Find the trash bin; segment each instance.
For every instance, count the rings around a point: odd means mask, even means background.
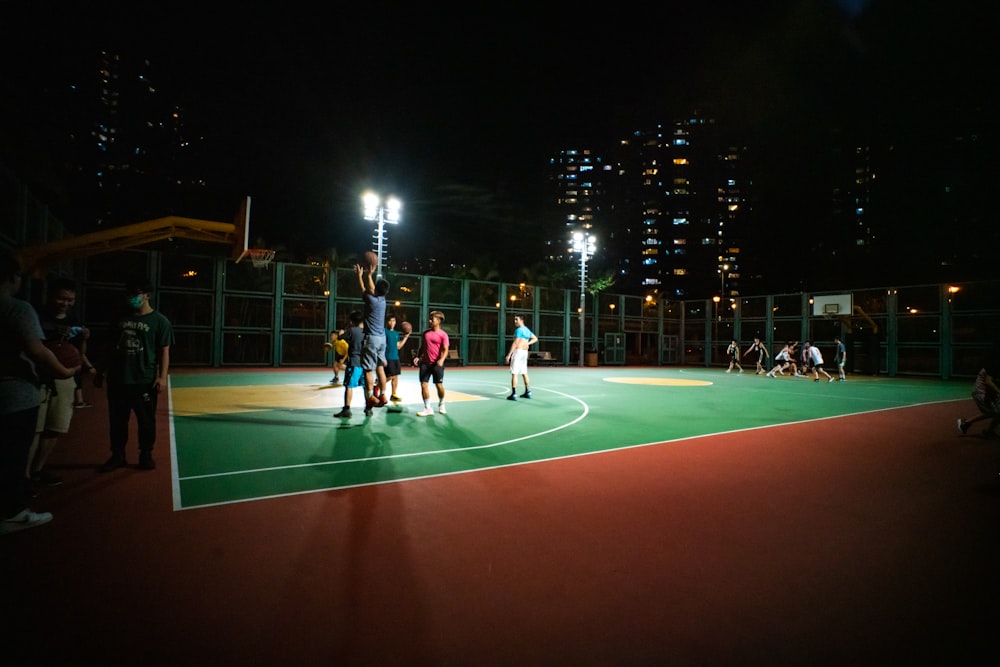
[[[592,367],[598,366],[598,352],[594,351],[585,352],[585,366]]]

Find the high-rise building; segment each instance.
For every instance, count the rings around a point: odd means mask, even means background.
[[[69,144],[67,154],[68,210],[67,219],[81,232],[135,222],[176,213],[183,197],[198,196],[204,189],[203,166],[199,165],[196,147],[200,140],[193,137],[187,127],[184,108],[170,99],[157,87],[153,68],[148,60],[132,58],[109,52],[100,52],[94,61],[85,64],[55,101],[67,110],[63,115]]]
[[[741,236],[747,232],[751,214],[750,195],[751,182],[743,159],[746,149],[722,143],[714,121],[694,113],[688,118],[636,131],[603,152],[609,157],[601,159],[587,150],[582,165],[579,151],[566,152],[553,161],[555,183],[575,185],[561,188],[557,195],[566,227],[598,230],[601,243],[597,258],[616,269],[616,287],[637,294],[661,293],[669,298],[718,295],[729,297],[738,295],[741,265]],[[586,164],[587,172],[578,171]]]
[[[572,243],[571,237],[574,232],[581,231],[602,238],[610,231],[606,208],[611,204],[609,189],[612,183],[613,167],[596,151],[589,148],[564,149],[550,159],[548,177],[551,184],[552,201],[554,216],[562,223],[550,234],[546,256],[550,259],[564,258],[570,250]]]

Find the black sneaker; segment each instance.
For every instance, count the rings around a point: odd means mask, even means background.
[[[523,398],[527,399],[531,399],[532,397],[531,391],[526,391],[520,396]]]
[[[126,466],[127,462],[124,453],[115,453],[99,468],[100,472],[110,472]]]
[[[967,433],[969,427],[969,423],[965,420],[960,418],[958,421],[958,427],[959,431],[963,434]]]
[[[140,454],[140,458],[138,468],[142,470],[152,470],[156,468],[156,464],[150,452],[144,452]]]
[[[507,396],[507,400],[514,401],[518,401],[517,394],[513,393]]]
[[[373,416],[373,409],[370,407],[366,407],[364,411],[364,415],[365,417],[369,417]]]
[[[351,409],[345,407],[339,412],[333,415],[335,418],[348,419],[352,417]]]

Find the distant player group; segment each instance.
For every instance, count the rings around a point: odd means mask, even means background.
[[[815,381],[819,382],[821,373],[830,383],[836,379],[824,368],[824,359],[819,348],[808,341],[801,345],[796,341],[790,341],[784,344],[781,350],[774,355],[773,364],[771,370],[766,369],[769,353],[760,338],[754,338],[754,342],[741,355],[739,344],[736,340],[732,340],[727,349],[726,353],[729,358],[729,366],[725,372],[730,373],[736,368],[741,375],[744,371],[740,362],[742,358],[752,354],[756,364],[756,374],[774,378],[779,375],[786,376],[785,370],[793,377],[807,377],[811,373]],[[839,337],[834,337],[835,353],[834,362],[837,367],[838,381],[846,381],[846,347]]]
[[[351,408],[354,390],[361,387],[365,400],[364,416],[371,417],[377,408],[387,408],[398,411],[402,400],[397,393],[401,371],[400,352],[406,345],[412,333],[412,323],[402,321],[397,332],[397,317],[387,313],[386,296],[391,286],[384,278],[376,278],[377,260],[375,253],[369,251],[364,254],[364,263],[355,265],[362,297],[362,309],[350,312],[345,328],[332,332],[323,349],[333,352],[333,386],[340,386],[343,373],[344,400],[342,409],[333,416],[340,419],[350,419],[353,415]],[[438,414],[447,414],[444,370],[450,343],[448,335],[442,328],[445,317],[441,311],[433,310],[428,314],[427,327],[421,334],[418,352],[411,362],[417,367],[423,407],[416,415],[422,418],[433,415],[430,383],[435,385]],[[524,391],[520,398],[531,399],[530,379],[527,370],[528,347],[537,342],[537,338],[525,325],[520,315],[514,315],[514,339],[507,357],[511,370],[511,393],[507,399],[517,401],[517,376],[523,377]]]

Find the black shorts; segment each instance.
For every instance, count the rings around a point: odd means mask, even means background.
[[[443,384],[444,367],[436,363],[432,364],[427,364],[421,363],[419,367],[419,381],[422,383],[426,383],[432,380],[434,384]]]
[[[401,365],[399,359],[386,359],[385,371],[386,377],[395,377],[401,375]]]

